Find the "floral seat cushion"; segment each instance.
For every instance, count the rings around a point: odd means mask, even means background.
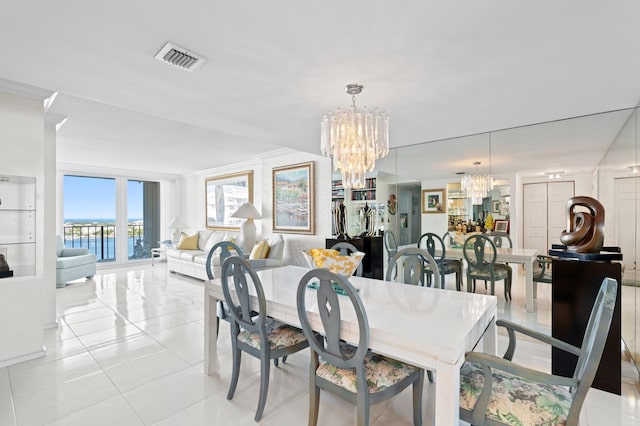
[[[413,366],[384,356],[369,352],[365,358],[365,374],[370,394],[371,393],[379,392],[399,382],[418,370],[418,368]],[[339,386],[353,393],[357,392],[356,372],[355,369],[348,369],[338,368],[330,364],[325,361],[321,360],[316,372],[318,376]],[[342,353],[347,356],[356,352],[356,348],[350,345],[345,344],[341,345]]]
[[[271,350],[279,349],[295,345],[306,340],[302,330],[292,326],[287,325],[272,319],[267,319],[265,326],[267,332],[269,345]],[[238,341],[242,342],[259,350],[261,349],[261,340],[259,334],[243,330],[238,334]]]
[[[569,387],[536,383],[515,375],[493,369],[493,384],[491,398],[485,415],[489,418],[510,425],[565,425],[572,399]],[[467,410],[472,410],[484,386],[484,376],[482,367],[478,364],[466,362],[462,367],[460,381],[460,407]]]
[[[501,264],[494,264],[494,275],[498,280],[503,279],[507,277],[511,268],[507,265]],[[490,279],[490,271],[487,269],[481,270],[477,269],[473,269],[471,274],[477,278],[475,279],[482,279],[482,277],[487,277],[487,279]]]

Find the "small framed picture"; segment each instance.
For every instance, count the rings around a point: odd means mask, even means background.
[[[492,203],[492,213],[500,213],[501,206],[501,202],[498,200],[493,200]]]
[[[422,213],[446,213],[446,208],[445,189],[429,189],[425,190],[422,190]]]
[[[499,232],[503,232],[508,233],[509,231],[509,221],[507,220],[501,220],[499,219],[494,221],[494,231]]]

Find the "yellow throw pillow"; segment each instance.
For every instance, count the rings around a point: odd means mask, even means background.
[[[269,244],[268,244],[267,240],[263,240],[259,242],[253,247],[253,248],[250,254],[249,259],[266,259],[268,255],[270,248]]]
[[[177,248],[183,250],[198,250],[198,233],[194,234],[193,236],[189,236],[185,233],[181,233],[181,236]]]
[[[231,245],[229,245],[228,248],[228,250],[233,251],[235,251],[235,247]],[[235,244],[236,243],[235,238],[232,238],[228,240],[230,242]]]

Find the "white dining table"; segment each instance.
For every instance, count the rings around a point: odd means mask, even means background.
[[[475,348],[480,343],[482,352],[497,354],[496,320],[497,310],[497,300],[495,296],[491,296],[422,287],[359,277],[350,277],[350,281],[358,290],[368,317],[370,329],[370,350],[435,372],[435,425],[459,425],[459,401],[460,369],[465,359],[465,353]],[[267,315],[294,326],[300,326],[296,304],[296,291],[300,279],[310,269],[293,266],[285,266],[257,272],[263,287],[267,305]],[[220,279],[205,281],[205,359],[204,368],[207,375],[217,372],[219,368],[217,354],[216,307],[217,299],[223,299]],[[359,338],[356,316],[351,312],[349,298],[341,296],[342,337],[349,342],[357,344]],[[312,327],[318,331],[322,330],[321,321],[315,305],[308,301],[309,317]],[[253,298],[252,302],[257,309],[257,298]]]
[[[525,304],[526,312],[533,312],[534,300],[537,296],[537,284],[533,280],[533,271],[534,263],[537,257],[538,253],[537,249],[509,248],[500,247],[496,249],[496,261],[503,263],[521,264],[524,266],[525,284]],[[447,246],[445,249],[445,257],[451,259],[464,259],[463,248],[455,246]],[[405,248],[416,247],[415,244],[398,246],[399,250]],[[439,255],[439,249],[435,252]]]

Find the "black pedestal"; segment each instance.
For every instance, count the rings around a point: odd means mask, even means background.
[[[355,246],[360,251],[364,252],[365,255],[362,261],[363,269],[363,276],[382,280],[384,278],[383,263],[383,238],[379,236],[372,237],[365,237],[341,239],[335,238],[326,238],[326,248],[330,248],[338,242],[347,242]]]
[[[10,270],[6,271],[0,271],[0,278],[14,277],[13,276],[13,270]]]
[[[596,376],[591,386],[620,396],[621,392],[621,264],[610,262],[596,262],[572,260],[566,260],[554,258],[552,264],[552,336],[578,347],[582,346],[582,341],[592,307],[604,277],[615,278],[618,283],[617,297],[612,321],[608,337]],[[572,377],[577,361],[577,357],[553,347],[552,352],[552,374]]]

